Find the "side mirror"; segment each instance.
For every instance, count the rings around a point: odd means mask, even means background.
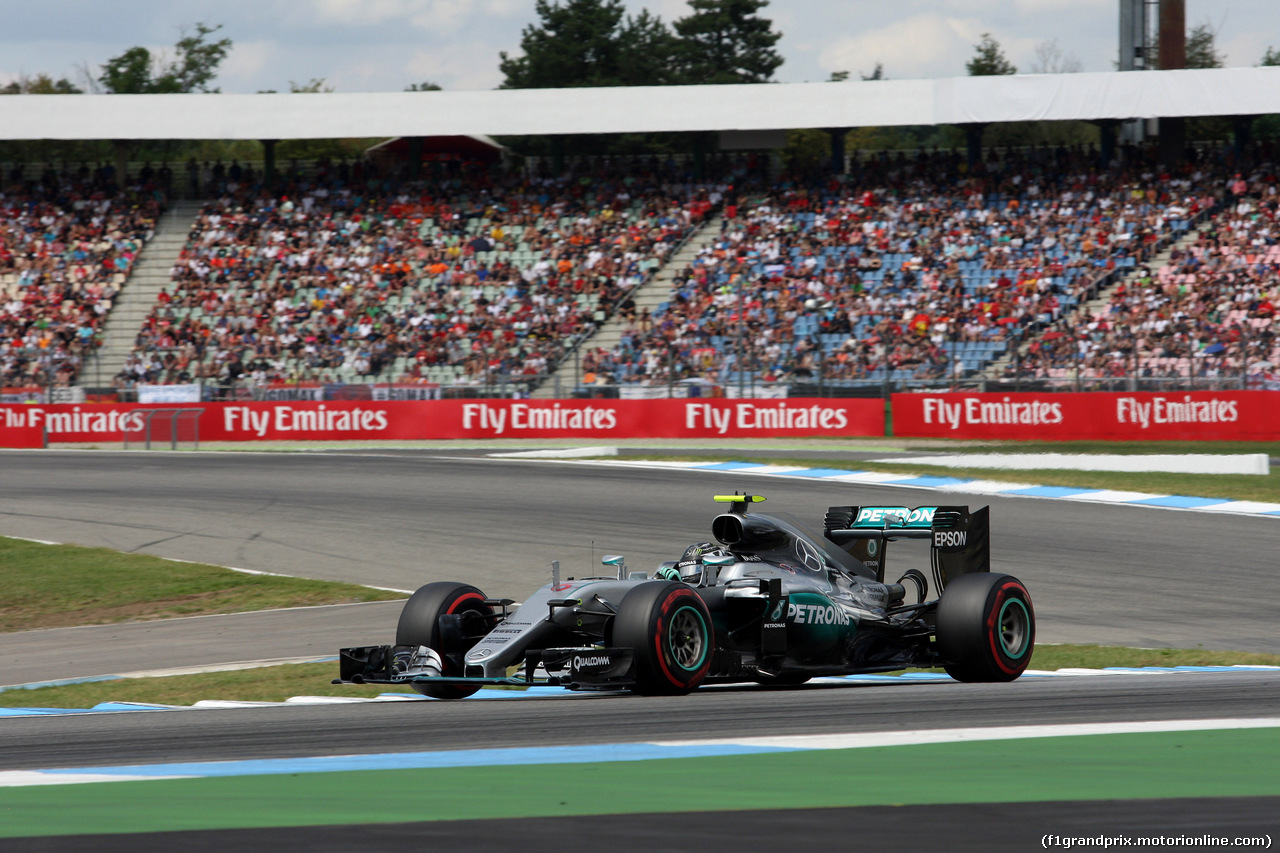
[[[721,568],[734,565],[738,560],[732,555],[715,555],[704,558],[703,562],[704,566],[717,568]]]
[[[602,565],[617,567],[617,580],[624,580],[627,576],[627,571],[625,565],[625,558],[621,555],[606,555],[602,560]]]

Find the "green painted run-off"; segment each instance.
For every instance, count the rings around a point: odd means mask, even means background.
[[[347,772],[66,785],[0,789],[0,837],[25,836],[623,813],[941,803],[1262,796],[1280,796],[1280,728],[1084,736],[629,762]]]

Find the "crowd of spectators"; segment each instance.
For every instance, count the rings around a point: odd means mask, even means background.
[[[1070,317],[1047,330],[1028,346],[1020,367],[1024,376],[1090,386],[1102,381],[1133,377],[1155,387],[1172,380],[1238,383],[1249,378],[1255,384],[1274,381],[1275,364],[1280,364],[1275,301],[1280,295],[1280,235],[1275,218],[1280,199],[1277,177],[1272,166],[1263,166],[1249,173],[1236,173],[1221,180],[1225,201],[1220,210],[1182,244],[1174,247],[1167,263],[1152,270],[1144,267],[1113,290],[1104,308]]]
[[[616,348],[586,352],[582,367],[597,382],[656,384],[698,379],[731,386],[743,371],[754,381],[773,382],[871,382],[885,378],[930,380],[971,374],[1028,334],[1065,316],[1107,276],[1146,261],[1161,241],[1185,232],[1195,217],[1213,204],[1220,178],[1214,168],[1191,166],[1171,173],[1150,165],[1098,171],[1094,151],[1062,149],[991,158],[971,171],[952,153],[877,158],[845,180],[805,186],[780,181],[767,194],[728,208],[723,232],[682,275],[663,310],[629,325]]]
[[[545,376],[574,341],[590,333],[707,213],[716,201],[717,186],[631,165],[622,173],[602,166],[542,180],[478,169],[427,181],[405,181],[321,165],[312,175],[293,175],[285,190],[269,194],[245,181],[222,180],[222,196],[203,207],[171,279],[145,323],[121,380],[153,382],[381,381],[489,384],[499,377]]]
[[[699,180],[671,161],[594,162],[555,177],[457,165],[416,181],[380,173],[375,166],[320,163],[306,174],[290,169],[281,188],[269,193],[249,167],[205,168],[197,179],[218,196],[204,205],[167,286],[140,330],[119,382],[418,382],[487,385],[504,378],[543,377],[610,315],[626,324],[617,347],[583,349],[581,375],[598,384],[664,385],[678,381],[854,384],[906,379],[936,381],[973,375],[1003,353],[1016,352],[1016,371],[1027,378],[1194,377],[1264,373],[1280,362],[1272,327],[1280,251],[1273,224],[1279,196],[1270,166],[1233,174],[1218,163],[1193,163],[1172,171],[1144,163],[1099,170],[1094,150],[1061,148],[996,155],[971,168],[955,152],[877,155],[839,179],[754,181],[738,161],[724,160]],[[0,384],[68,383],[96,341],[96,331],[163,206],[162,176],[153,170],[120,194],[108,167],[28,177],[10,172],[0,195]],[[629,296],[715,208],[724,222],[656,311],[637,310]],[[1226,205],[1160,268],[1151,257],[1225,197]],[[1101,287],[1119,280],[1103,310],[1076,310]]]
[[[69,384],[97,344],[97,332],[136,256],[152,233],[164,205],[164,195],[156,183],[138,178],[123,192],[118,189],[112,167],[104,166],[92,171],[86,164],[73,171],[47,169],[41,175],[28,177],[18,165],[0,175],[0,387],[52,386]]]

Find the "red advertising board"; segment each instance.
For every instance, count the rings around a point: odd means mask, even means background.
[[[170,408],[199,409],[199,441],[231,441],[508,438],[607,440],[629,438],[739,438],[825,436],[879,436],[884,434],[883,401],[876,399],[827,400],[817,399],[733,400],[664,399],[660,400],[555,400],[341,401],[245,402],[141,406],[136,404],[92,405],[0,405],[0,443],[9,430],[36,428],[47,429],[50,442],[122,441],[127,429],[131,440],[141,437],[147,412]]]
[[[0,412],[0,448],[40,448],[45,446],[45,432],[43,426],[27,424],[24,420],[22,425],[8,426],[5,415]]]
[[[894,436],[1013,440],[1066,440],[1089,439],[1122,440],[1275,440],[1280,434],[1280,391],[1219,391],[1211,392],[1128,393],[894,394],[892,400]]]

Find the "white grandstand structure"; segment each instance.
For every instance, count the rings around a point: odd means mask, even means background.
[[[575,134],[969,124],[1042,120],[1126,120],[1135,118],[1258,115],[1280,112],[1280,67],[1083,73],[824,83],[369,93],[109,95],[32,95],[0,99],[0,140],[156,139],[309,139],[395,136]]]

